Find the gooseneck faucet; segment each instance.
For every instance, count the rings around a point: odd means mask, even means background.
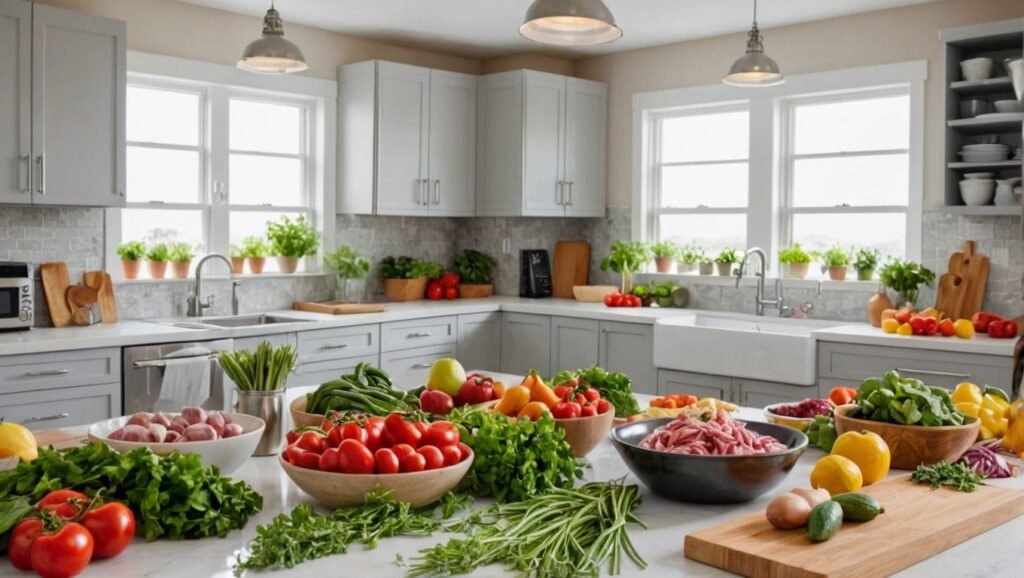
[[[753,273],[757,278],[757,288],[755,300],[755,307],[756,315],[763,317],[765,306],[770,306],[782,311],[784,302],[782,292],[782,287],[780,282],[776,282],[776,294],[774,298],[765,298],[765,279],[767,272],[767,258],[764,250],[758,247],[753,247],[746,251],[746,252],[740,265],[736,282],[736,287],[738,288],[743,277],[744,271],[748,262],[752,256],[758,257],[760,264],[759,270]]]
[[[239,311],[239,303],[237,293],[237,289],[240,284],[234,277],[234,271],[231,261],[225,255],[218,253],[210,253],[198,261],[195,273],[196,278],[193,295],[188,298],[188,303],[187,316],[192,317],[202,317],[204,310],[213,306],[213,295],[208,295],[205,302],[201,299],[202,291],[202,271],[206,262],[211,259],[219,259],[227,265],[232,283],[232,315],[238,315]]]

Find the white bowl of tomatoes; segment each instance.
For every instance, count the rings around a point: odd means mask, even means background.
[[[401,414],[394,413],[385,418],[371,417],[359,422],[351,421],[334,426],[324,433],[314,430],[289,433],[289,444],[279,457],[280,464],[291,480],[301,489],[324,505],[333,508],[362,504],[366,495],[378,487],[390,491],[395,499],[418,507],[432,503],[457,486],[469,471],[474,457],[472,450],[460,440],[458,428],[448,421],[440,421],[429,424],[411,421]]]

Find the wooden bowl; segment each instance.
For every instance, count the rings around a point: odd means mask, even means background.
[[[283,451],[279,456],[279,463],[287,475],[298,487],[324,505],[333,508],[363,504],[365,496],[379,485],[383,490],[391,490],[395,500],[409,503],[413,507],[420,507],[434,502],[458,485],[468,472],[475,458],[472,453],[460,463],[440,469],[393,474],[345,474],[301,468],[285,461]]]
[[[965,451],[970,448],[977,438],[980,424],[976,419],[962,426],[941,426],[933,427],[895,424],[849,417],[848,414],[859,406],[853,404],[835,407],[834,416],[837,433],[841,435],[847,431],[868,431],[876,433],[886,441],[891,451],[891,467],[896,469],[913,470],[920,464],[929,465],[945,460],[952,462],[960,458]]]
[[[614,419],[614,410],[610,409],[604,413],[594,416],[566,419],[555,419],[556,424],[565,431],[565,439],[569,444],[576,457],[583,457],[595,448],[601,441],[607,437]]]
[[[306,412],[307,397],[303,395],[294,399],[289,406],[290,412],[292,419],[292,429],[296,429],[304,427],[320,427],[325,416]]]
[[[582,286],[573,286],[573,295],[576,300],[582,302],[603,302],[604,296],[618,291],[618,287],[610,285],[597,285],[593,286],[587,285]]]

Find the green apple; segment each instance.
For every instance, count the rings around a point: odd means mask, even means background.
[[[426,386],[429,390],[437,390],[442,391],[453,397],[457,394],[460,388],[467,378],[466,373],[463,367],[457,360],[450,358],[443,358],[435,361],[431,368]]]

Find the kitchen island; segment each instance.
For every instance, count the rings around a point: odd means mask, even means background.
[[[273,456],[250,459],[233,477],[251,484],[264,498],[263,511],[253,517],[243,530],[230,533],[226,539],[213,538],[186,542],[158,541],[147,544],[138,538],[119,558],[91,563],[80,576],[84,578],[123,578],[175,576],[229,578],[235,557],[255,533],[257,525],[267,523],[275,516],[311,499],[288,479]],[[688,533],[726,522],[746,514],[763,510],[774,491],[750,503],[734,505],[701,505],[672,502],[654,495],[640,484],[643,502],[636,512],[649,528],[630,527],[629,532],[639,552],[650,566],[642,571],[626,559],[621,576],[658,578],[669,576],[731,576],[727,572],[684,558],[682,551],[683,538]],[[1024,520],[1022,516],[903,571],[896,576],[940,578],[990,578],[1024,576],[1024,554],[1016,538],[1024,535]],[[361,545],[353,545],[348,554],[310,561],[293,569],[264,574],[278,576],[336,576],[343,574],[365,577],[402,577],[405,571],[395,564],[397,554],[409,561],[421,549],[446,540],[448,535],[438,533],[430,537],[420,538],[399,537],[381,540],[376,550],[364,550]],[[585,481],[603,481],[625,477],[627,483],[639,483],[629,472],[609,440],[604,440],[587,458],[593,467],[585,472]],[[814,463],[823,453],[809,448],[777,491],[806,485]],[[762,420],[760,409],[743,408],[738,416],[743,419]],[[473,576],[511,576],[497,567],[488,567],[477,572]],[[1002,486],[1024,489],[1024,479],[992,481]],[[53,432],[81,436],[87,428],[69,428]],[[14,575],[13,569],[4,562],[0,575]],[[903,475],[907,472],[894,472],[890,476]]]

